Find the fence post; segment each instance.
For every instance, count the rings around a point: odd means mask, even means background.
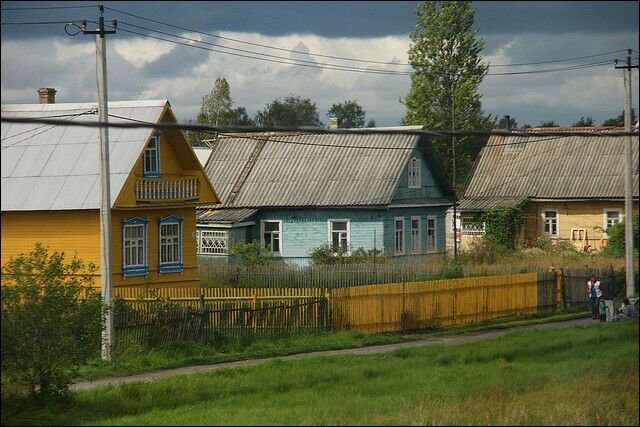
[[[253,306],[252,304],[253,312],[253,325],[254,333],[257,332],[257,294],[258,293],[254,292],[253,297]]]
[[[329,329],[334,329],[333,323],[332,320],[332,306],[331,295],[328,289],[326,291],[325,289],[326,307],[325,317],[326,321],[326,328]]]
[[[186,339],[188,331],[187,332],[188,324],[190,307],[186,306],[183,310],[183,321],[181,327],[180,339],[182,340]]]

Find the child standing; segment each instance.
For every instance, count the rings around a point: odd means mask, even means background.
[[[606,322],[606,313],[607,309],[605,301],[603,297],[598,298],[598,306],[599,316],[600,322]]]

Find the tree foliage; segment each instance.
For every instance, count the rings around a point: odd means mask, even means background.
[[[624,220],[611,226],[606,230],[608,237],[607,245],[605,248],[605,253],[615,256],[621,257],[625,256],[625,243],[626,241],[625,234],[626,226]],[[639,234],[640,230],[639,223],[639,214],[634,214],[632,218],[634,242],[634,248],[637,250],[640,244],[640,239]]]
[[[339,128],[359,128],[364,127],[365,121],[366,111],[360,106],[356,100],[348,100],[343,102],[335,103],[332,105],[328,112],[328,116],[337,118]]]
[[[363,264],[384,263],[388,261],[389,257],[383,254],[381,250],[375,249],[365,250],[362,246],[348,254],[341,246],[336,253],[333,251],[329,244],[326,243],[312,250],[309,254],[313,265],[322,265]]]
[[[543,128],[554,127],[559,127],[559,126],[555,121],[551,120],[552,121],[544,121],[540,123],[539,127]]]
[[[270,251],[255,240],[251,242],[236,242],[232,243],[229,249],[229,254],[232,258],[234,263],[245,266],[268,265],[274,263],[274,257]]]
[[[317,110],[316,103],[307,98],[302,98],[298,96],[290,95],[282,99],[277,99],[268,104],[263,110],[258,111],[255,117],[256,124],[263,127],[272,127],[276,126],[289,127],[299,127],[303,126],[310,127],[320,127],[325,125],[319,120],[319,114]]]
[[[63,253],[56,251],[49,255],[48,249],[37,243],[31,254],[22,254],[2,265],[2,317],[1,321],[2,373],[3,381],[28,387],[32,395],[45,395],[66,394],[75,369],[87,360],[100,354],[102,322],[102,305],[100,294],[91,288],[92,279],[91,274],[97,269],[93,264],[86,265],[75,257],[67,264]]]
[[[230,93],[230,86],[225,78],[221,77],[216,79],[213,87],[209,93],[203,96],[200,110],[195,121],[196,124],[204,124],[216,126],[250,126],[254,124],[248,115],[244,107],[233,108],[233,102]],[[189,141],[193,146],[202,145],[202,140],[214,138],[215,134],[207,132],[199,132],[191,131],[188,133]],[[187,123],[194,123],[192,120]]]
[[[592,117],[590,116],[587,117],[581,116],[579,120],[572,124],[572,127],[589,127],[594,126],[594,121]]]
[[[474,11],[468,1],[452,2],[426,1],[418,5],[415,12],[417,17],[416,25],[411,34],[411,43],[409,51],[409,60],[413,68],[411,89],[405,98],[400,101],[408,108],[402,124],[409,125],[422,125],[429,129],[458,130],[481,130],[490,131],[494,123],[493,118],[484,115],[481,106],[479,87],[488,69],[488,65],[482,64],[480,54],[485,45],[485,41],[477,37],[478,29],[474,27]],[[456,182],[460,188],[468,176],[472,163],[488,138],[467,136],[456,138]],[[432,142],[435,150],[447,173],[450,181],[453,177],[452,142],[450,138],[434,138]]]
[[[510,129],[516,129],[518,128],[517,121],[515,117],[509,117],[509,121],[507,120],[507,116],[504,116],[498,120],[494,126],[495,129],[508,129],[510,124]]]
[[[624,126],[624,110],[619,116],[610,118],[606,120],[601,124],[604,126]],[[636,122],[637,118],[636,117],[636,113],[634,108],[632,108],[631,111],[631,118],[632,124]]]
[[[525,215],[525,210],[521,207],[502,207],[504,208],[489,209],[480,214],[476,220],[480,223],[484,222],[485,226],[485,240],[488,245],[500,251],[515,249],[518,242]]]

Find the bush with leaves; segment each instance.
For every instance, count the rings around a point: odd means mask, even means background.
[[[607,228],[608,241],[604,251],[605,254],[614,256],[623,257],[625,254],[625,222],[624,220]],[[634,247],[636,250],[639,246],[640,241],[639,232],[639,214],[634,214],[632,218],[634,242]]]
[[[523,207],[504,207],[502,208],[490,209],[485,211],[476,218],[477,223],[485,223],[485,237],[486,243],[493,247],[498,251],[513,250],[516,248],[524,221],[525,213]]]
[[[67,393],[75,369],[87,360],[100,354],[103,307],[100,295],[91,286],[96,267],[92,264],[86,265],[75,256],[69,263],[65,262],[64,253],[55,251],[50,255],[48,249],[38,242],[30,254],[21,254],[9,260],[2,268],[1,313],[1,366],[3,382],[21,387],[27,386],[32,396],[60,395]]]
[[[341,247],[337,251],[333,251],[329,244],[326,243],[312,250],[309,255],[313,265],[325,265],[348,264],[364,264],[373,263],[374,261],[382,263],[388,261],[388,256],[383,256],[381,250],[375,249],[366,250],[362,247],[360,247],[350,253],[349,253]]]
[[[235,242],[231,244],[228,252],[235,264],[239,264],[245,266],[269,265],[274,263],[275,259],[272,253],[255,240],[249,243],[245,242]]]

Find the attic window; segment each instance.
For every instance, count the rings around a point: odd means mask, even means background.
[[[160,171],[160,152],[159,154],[160,146],[160,133],[156,132],[149,142],[145,150],[143,160],[143,176],[146,178],[156,178],[161,176]]]
[[[414,157],[409,161],[408,170],[408,188],[420,188],[421,186],[420,160]]]

